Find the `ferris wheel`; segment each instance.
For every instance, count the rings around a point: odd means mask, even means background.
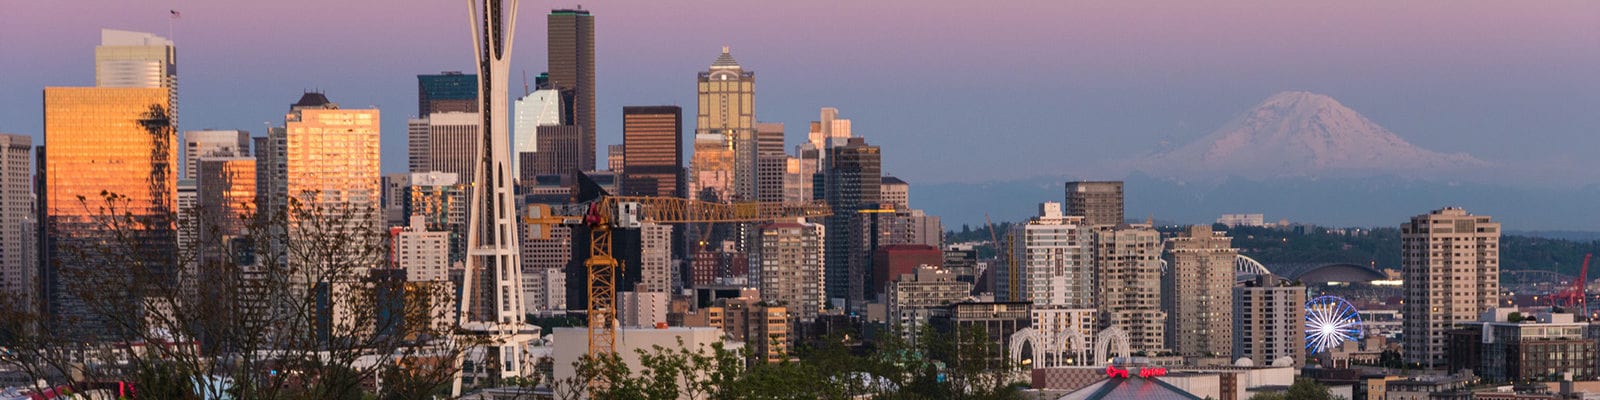
[[[1333,296],[1321,296],[1306,302],[1305,333],[1306,346],[1311,354],[1320,353],[1338,346],[1346,341],[1357,340],[1364,336],[1362,323],[1357,309],[1344,299]]]

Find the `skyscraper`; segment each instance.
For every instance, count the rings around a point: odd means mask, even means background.
[[[1172,289],[1162,297],[1171,304],[1167,308],[1170,320],[1168,342],[1176,353],[1183,356],[1200,357],[1217,357],[1231,353],[1232,346],[1234,265],[1239,251],[1231,246],[1231,238],[1224,232],[1214,232],[1209,225],[1192,225],[1188,231],[1168,240],[1168,271],[1165,286]]]
[[[1232,311],[1235,318],[1231,321],[1233,329],[1231,359],[1249,358],[1257,365],[1268,365],[1281,357],[1289,357],[1297,367],[1303,364],[1305,349],[1305,305],[1307,298],[1306,287],[1272,275],[1259,275],[1254,279],[1232,288]]]
[[[198,193],[196,208],[198,212],[197,255],[201,261],[216,259],[227,254],[229,239],[247,234],[245,214],[256,210],[255,201],[257,197],[256,159],[252,157],[203,157],[198,160],[195,179]]]
[[[423,75],[418,75],[418,116],[424,118],[433,113],[455,112],[472,113],[478,113],[476,75],[464,74],[459,71],[447,71],[439,74]]]
[[[757,136],[756,145],[755,178],[756,200],[771,203],[783,202],[785,194],[784,190],[785,178],[788,157],[785,152],[784,141],[784,125],[780,123],[757,123],[755,127]]]
[[[553,86],[558,90],[572,90],[573,118],[565,124],[580,126],[575,155],[579,170],[591,170],[595,168],[596,148],[596,90],[595,67],[594,18],[589,11],[580,9],[557,9],[550,12],[547,17],[547,28],[548,74]]]
[[[31,244],[36,235],[33,226],[34,213],[30,164],[33,156],[31,136],[0,134],[0,289],[14,296],[15,302],[0,302],[0,305],[32,306],[36,293],[34,279],[36,268],[32,263],[35,250]]]
[[[1500,224],[1487,216],[1472,215],[1460,207],[1447,207],[1416,216],[1401,225],[1402,269],[1404,288],[1403,354],[1406,362],[1434,366],[1446,363],[1446,333],[1459,323],[1472,321],[1485,311],[1497,306],[1499,296],[1499,254]]]
[[[104,267],[104,261],[75,257],[71,249],[78,244],[107,240],[105,230],[95,229],[96,208],[103,203],[102,191],[127,196],[125,211],[136,218],[149,218],[155,223],[131,233],[139,249],[148,252],[137,257],[162,271],[172,271],[176,237],[171,223],[176,194],[178,154],[176,132],[168,113],[172,97],[168,88],[111,88],[49,87],[44,92],[45,146],[50,149],[44,159],[45,222],[46,241],[42,277],[47,310],[55,320],[78,320],[83,331],[105,333],[103,322],[88,312],[74,285],[84,283],[79,277],[90,269]],[[119,272],[111,270],[96,270],[91,273]]]
[[[1118,328],[1127,333],[1132,352],[1159,352],[1165,350],[1166,312],[1161,309],[1161,264],[1162,244],[1159,233],[1149,225],[1122,224],[1117,226],[1097,226],[1093,228],[1091,247],[1095,268],[1096,307],[1100,312],[1099,324],[1106,328]]]
[[[861,228],[863,215],[858,212],[880,203],[881,156],[879,147],[870,145],[862,138],[851,138],[846,142],[827,149],[827,163],[821,173],[824,198],[834,214],[828,218],[825,267],[827,271],[827,294],[830,299],[844,299],[854,302],[864,301],[868,262],[861,260],[852,261],[852,257],[859,256],[864,250],[870,254],[871,248],[852,249],[868,242],[872,235]]]
[[[623,109],[624,126],[623,151],[623,177],[621,185],[623,195],[638,196],[685,197],[687,189],[684,178],[682,144],[682,114],[679,106],[630,106]]]
[[[238,130],[202,130],[184,132],[183,137],[184,146],[183,150],[184,164],[182,179],[198,179],[196,173],[199,160],[204,157],[246,157],[251,155],[250,149],[251,141],[249,132]]]
[[[538,79],[539,84],[536,90],[516,100],[514,107],[515,117],[512,161],[515,171],[522,171],[520,153],[535,153],[538,149],[538,127],[572,124],[571,117],[562,111],[571,107],[564,98],[570,97],[575,91],[567,90],[564,97],[562,91],[550,86],[548,74],[541,74]]]
[[[1085,218],[1085,223],[1090,226],[1117,225],[1124,222],[1124,214],[1123,181],[1074,181],[1066,183],[1067,215],[1081,216]]]
[[[177,126],[178,88],[175,45],[171,40],[149,33],[101,29],[101,45],[95,48],[96,87],[144,88],[167,88],[170,108],[167,112],[173,126]]]
[[[291,196],[307,207],[321,206],[328,210],[349,210],[351,218],[372,218],[371,227],[382,227],[380,207],[381,196],[379,166],[380,159],[379,146],[380,130],[378,109],[342,109],[322,93],[308,92],[292,105],[285,117],[285,128],[272,130],[274,146],[283,146],[277,153],[283,179],[273,179],[272,197],[280,199],[272,202],[274,206],[286,206]]]
[[[757,134],[755,127],[754,73],[743,69],[731,56],[729,48],[725,47],[706,72],[699,72],[695,151],[696,155],[694,166],[696,177],[721,169],[731,178],[731,187],[719,187],[723,182],[698,182],[696,190],[714,189],[720,200],[756,201],[757,145]],[[702,148],[706,149],[708,158],[703,161],[700,156]],[[731,164],[722,159],[731,157]],[[711,177],[719,181],[720,175]]]
[[[426,119],[419,120],[413,119],[408,122],[409,134],[408,140],[423,140],[425,153],[408,155],[413,157],[422,156],[423,160],[408,160],[408,165],[413,168],[410,172],[416,173],[436,171],[456,174],[464,184],[473,184],[472,173],[478,156],[477,151],[480,138],[478,123],[481,118],[478,113],[456,112],[431,113]]]
[[[284,256],[285,267],[304,272],[294,275],[292,283],[305,290],[313,290],[328,300],[316,309],[317,337],[330,339],[360,334],[365,325],[351,323],[359,293],[358,287],[369,278],[370,266],[362,245],[378,238],[385,226],[381,209],[380,144],[380,114],[378,109],[342,109],[322,93],[311,92],[303,94],[285,115],[285,127],[269,129],[270,157],[264,174],[259,172],[256,179],[268,178],[270,191],[264,211],[286,216],[289,242],[275,244],[274,252]],[[332,236],[343,237],[351,241],[345,246],[320,250],[324,243],[318,239]]]

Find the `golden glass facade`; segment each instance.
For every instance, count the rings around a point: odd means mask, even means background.
[[[174,169],[178,156],[175,131],[169,127],[147,130],[142,121],[153,122],[170,107],[168,90],[163,88],[125,88],[54,87],[45,89],[45,124],[46,168],[47,212],[52,219],[85,217],[88,213],[77,197],[83,196],[93,204],[104,190],[129,197],[128,211],[137,215],[170,212],[176,195],[177,175]]]
[[[306,108],[294,110],[286,116],[285,183],[287,195],[296,197],[306,206],[321,205],[332,209],[371,210],[375,226],[381,226],[380,215],[377,211],[381,196],[380,185],[379,109],[326,109]]]
[[[202,243],[215,243],[206,236],[212,233],[211,225],[218,228],[214,232],[221,235],[234,236],[244,234],[244,215],[255,210],[257,184],[256,173],[256,159],[230,157],[228,158],[201,158],[197,164],[198,207],[202,210],[200,215],[210,220],[203,222],[200,234]]]
[[[153,223],[137,231],[121,232],[140,242],[133,246],[149,253],[137,257],[150,267],[163,268],[175,253],[176,238],[172,218],[177,186],[177,160],[176,132],[168,115],[171,96],[167,88],[50,87],[44,90],[45,154],[44,186],[47,250],[43,276],[47,309],[56,320],[78,321],[72,327],[90,333],[105,333],[109,323],[93,316],[71,288],[87,268],[116,268],[100,260],[87,260],[75,254],[73,243],[92,243],[111,234],[91,222],[105,204],[103,192],[125,196],[126,202],[117,204],[115,212]]]

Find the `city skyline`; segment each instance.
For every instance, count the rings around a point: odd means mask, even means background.
[[[855,120],[859,133],[888,148],[885,173],[918,183],[1006,180],[1048,175],[1095,179],[1121,177],[1105,168],[1113,162],[1200,137],[1261,98],[1284,90],[1307,90],[1331,95],[1420,146],[1446,152],[1467,152],[1491,162],[1569,174],[1599,140],[1587,134],[1600,120],[1584,111],[1600,103],[1591,71],[1600,64],[1592,21],[1600,7],[1591,3],[1544,3],[1533,5],[1406,3],[1371,13],[1372,3],[1293,7],[1245,2],[1222,5],[1122,4],[1032,4],[1028,13],[974,5],[932,4],[921,8],[887,1],[841,9],[822,5],[755,6],[724,4],[726,12],[749,11],[750,21],[695,24],[708,16],[648,3],[604,4],[592,9],[596,17],[598,147],[621,142],[621,106],[637,104],[693,104],[692,86],[684,83],[725,45],[735,48],[742,64],[762,72],[762,120],[786,123],[789,148],[801,141],[799,131],[821,106],[839,107]],[[279,112],[281,100],[317,88],[350,104],[384,109],[384,172],[403,171],[404,124],[415,98],[415,75],[472,68],[460,42],[470,34],[449,19],[400,27],[368,26],[382,20],[462,13],[448,1],[391,10],[354,2],[327,7],[318,15],[303,16],[294,33],[268,29],[268,16],[296,9],[293,4],[243,5],[174,4],[184,17],[172,20],[164,7],[121,3],[86,11],[57,10],[44,4],[7,5],[6,16],[30,16],[0,26],[0,65],[11,77],[0,84],[0,131],[41,138],[39,87],[92,84],[93,72],[84,65],[101,28],[143,31],[170,37],[182,50],[182,130],[221,129],[255,130]],[[543,30],[527,29],[518,35],[527,48],[513,60],[513,72],[544,73]],[[524,20],[573,4],[529,3],[521,11]],[[316,29],[320,18],[351,18],[360,29]],[[1052,148],[1105,148],[1086,157],[1053,157]],[[971,141],[974,135],[1002,143],[1030,140],[1038,146],[997,146]],[[879,27],[871,19],[894,12],[904,17]],[[961,153],[955,163],[919,155]],[[37,35],[62,38],[48,43],[16,40]],[[966,23],[970,28],[943,33],[937,27]],[[322,40],[320,48],[296,45],[312,38]],[[937,109],[963,109],[962,113],[929,113]],[[1036,160],[1025,166],[1007,159]],[[1223,20],[1235,27],[1214,29]],[[1508,141],[1510,135],[1535,139]]]

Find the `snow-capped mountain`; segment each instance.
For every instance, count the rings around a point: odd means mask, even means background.
[[[1135,168],[1153,175],[1182,179],[1224,178],[1230,176],[1257,179],[1303,177],[1307,178],[1388,175],[1410,178],[1432,178],[1461,175],[1462,169],[1488,166],[1486,162],[1463,153],[1447,154],[1419,148],[1328,96],[1307,92],[1280,92],[1233,119],[1217,130],[1187,145],[1133,162]]]

